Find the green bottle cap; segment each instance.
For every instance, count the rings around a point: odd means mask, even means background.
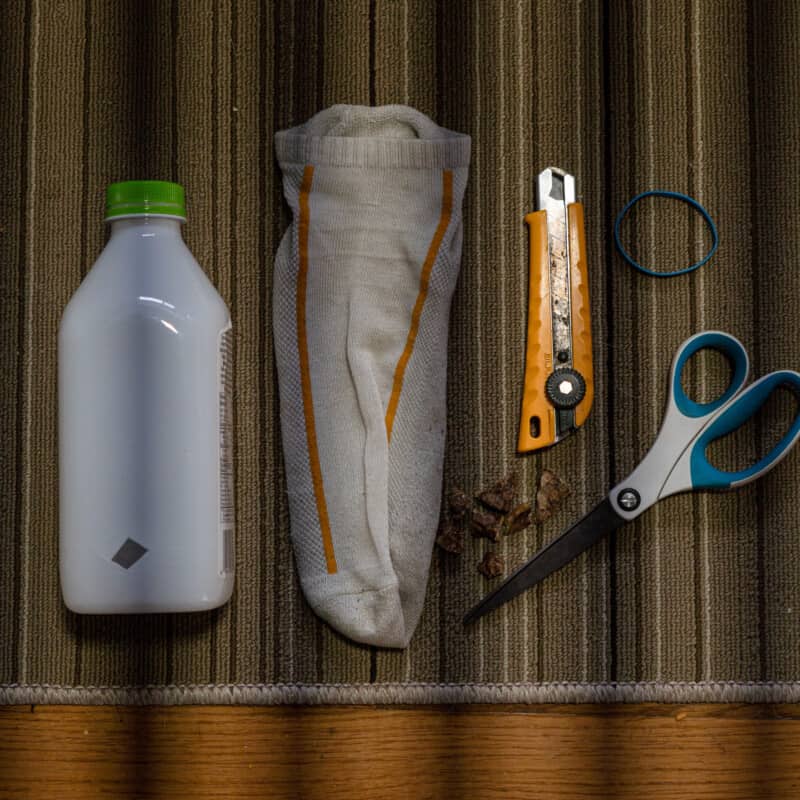
[[[127,181],[110,184],[106,191],[106,220],[125,216],[145,214],[173,216],[185,220],[185,199],[183,186],[175,183],[162,181]]]

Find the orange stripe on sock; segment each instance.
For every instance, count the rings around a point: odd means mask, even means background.
[[[407,365],[411,356],[417,335],[423,308],[428,292],[431,272],[444,236],[450,221],[452,209],[452,170],[443,170],[442,204],[439,222],[427,253],[422,269],[418,294],[412,314],[410,327],[405,347],[397,363],[394,375],[392,390],[385,419],[388,440],[390,441]]]
[[[313,178],[314,167],[310,165],[305,167],[299,197],[299,214],[298,237],[299,261],[296,307],[298,344],[302,392],[310,470],[312,479],[328,573],[332,574],[338,572],[334,553],[317,443],[315,420],[309,364],[306,322],[307,282],[308,272],[308,245],[310,218],[309,199]]]

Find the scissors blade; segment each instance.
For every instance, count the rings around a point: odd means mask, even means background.
[[[605,536],[625,524],[626,520],[615,511],[609,499],[605,498],[588,514],[547,545],[511,575],[498,587],[477,604],[464,618],[464,625],[470,624],[489,612],[497,608],[539,582],[571,561]]]

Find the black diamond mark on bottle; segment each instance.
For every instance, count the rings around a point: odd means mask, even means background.
[[[133,565],[147,552],[147,548],[128,537],[112,558],[112,561],[127,569]]]

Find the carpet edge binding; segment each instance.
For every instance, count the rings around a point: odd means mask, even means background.
[[[800,703],[800,681],[729,681],[655,682],[635,682],[461,683],[304,684],[300,683],[140,686],[68,686],[41,684],[0,684],[0,705],[54,704],[69,705],[381,705],[622,703]]]

